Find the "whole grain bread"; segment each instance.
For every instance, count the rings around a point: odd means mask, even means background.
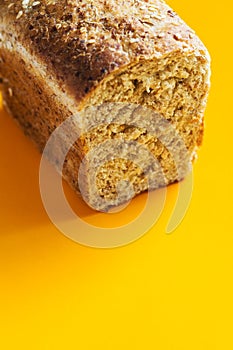
[[[134,195],[146,190],[160,187],[181,180],[189,170],[189,162],[194,159],[203,137],[203,117],[209,89],[210,67],[210,59],[207,50],[195,34],[163,0],[129,0],[125,1],[83,0],[38,1],[28,0],[0,0],[0,73],[4,100],[8,109],[24,130],[36,143],[41,151],[54,130],[71,116],[79,112],[79,125],[75,124],[82,135],[69,151],[64,163],[63,175],[76,191],[80,191],[79,167],[85,157],[86,163],[86,171],[84,196],[89,204],[96,209],[103,210],[128,200],[133,191]],[[186,155],[178,146],[179,142],[166,138],[167,131],[156,134],[156,130],[151,133],[151,120],[162,118],[172,125],[185,145]],[[158,168],[151,166],[151,158],[138,150],[134,142],[148,149],[163,170],[163,179]],[[108,157],[109,147],[101,148],[96,147],[107,141],[113,141],[117,155]],[[121,191],[116,185],[123,179],[130,182],[131,186],[122,185]],[[95,182],[90,176],[90,166],[96,170]],[[132,156],[133,150],[128,143],[133,141],[137,163]],[[97,110],[101,112],[97,123],[93,123]],[[52,157],[55,164],[59,149]],[[94,161],[90,160],[91,149]],[[103,158],[105,162],[99,162]]]

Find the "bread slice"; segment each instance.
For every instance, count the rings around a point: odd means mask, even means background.
[[[133,196],[148,189],[153,189],[182,180],[190,169],[189,164],[196,156],[197,148],[201,145],[203,134],[203,117],[209,89],[210,67],[210,59],[207,50],[195,34],[178,16],[170,7],[160,0],[111,0],[107,1],[101,0],[90,1],[64,0],[57,1],[43,0],[38,1],[28,0],[0,0],[0,73],[3,96],[6,106],[27,135],[31,137],[42,152],[53,131],[71,116],[78,114],[78,122],[73,124],[79,131],[80,137],[71,148],[64,162],[63,175],[71,186],[79,193],[81,177],[83,179],[82,192],[89,205],[99,210],[104,210],[124,202]],[[54,163],[60,150],[56,150],[51,158]],[[85,166],[81,168],[83,176],[79,176],[79,170],[85,159]],[[171,135],[170,130],[176,131],[178,138]],[[115,149],[115,156],[110,149],[112,144]]]

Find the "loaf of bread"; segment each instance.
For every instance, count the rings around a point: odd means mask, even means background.
[[[99,210],[104,210],[127,201],[130,197],[148,189],[153,189],[182,180],[190,169],[190,163],[195,157],[203,136],[203,117],[209,88],[210,68],[210,60],[207,50],[195,34],[163,0],[39,0],[0,0],[0,77],[2,94],[7,108],[23,129],[42,151],[53,131],[71,116],[78,114],[77,123],[71,124],[79,129],[80,136],[68,153],[64,163],[63,174],[68,183],[79,193],[80,187],[79,167],[85,158],[83,194],[89,205]],[[176,141],[168,130],[176,129]],[[114,156],[109,149],[112,142],[116,151]],[[56,164],[57,150],[52,157]],[[95,168],[95,177],[91,176],[92,169]],[[152,165],[153,157],[158,165]],[[158,124],[152,127],[153,121]],[[92,122],[97,117],[97,123]]]

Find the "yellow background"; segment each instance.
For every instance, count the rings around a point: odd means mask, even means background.
[[[32,144],[23,134],[9,116],[1,108],[0,115],[0,326],[0,349],[156,349],[160,350],[215,349],[233,349],[233,221],[232,205],[233,197],[232,134],[233,122],[232,103],[233,65],[232,34],[232,2],[225,0],[220,2],[207,0],[170,0],[169,4],[195,29],[208,48],[212,57],[212,87],[206,115],[206,131],[204,143],[194,170],[195,181],[191,205],[183,221],[173,234],[165,235],[165,228],[172,209],[178,185],[169,188],[166,207],[158,223],[141,239],[126,247],[109,250],[101,250],[84,247],[69,240],[55,228],[47,217],[40,198],[38,182],[38,170],[40,155]],[[140,196],[128,210],[129,219],[133,209],[139,210],[144,197]],[[73,193],[67,189],[71,202],[75,202]],[[89,212],[80,204],[83,217]],[[112,214],[110,220],[115,220]]]

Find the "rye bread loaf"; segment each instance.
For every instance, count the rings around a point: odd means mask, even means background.
[[[75,124],[81,136],[69,151],[64,163],[63,175],[71,186],[79,193],[80,183],[78,175],[81,162],[86,159],[83,192],[88,204],[96,209],[105,210],[110,207],[124,202],[134,195],[146,190],[160,187],[181,180],[190,169],[189,164],[195,157],[203,136],[203,117],[209,88],[210,62],[207,50],[195,34],[178,16],[170,7],[160,0],[94,0],[61,0],[57,1],[43,0],[0,0],[0,70],[1,88],[6,106],[23,129],[35,142],[41,151],[54,130],[71,116],[79,112],[79,124]],[[171,137],[165,128],[156,135],[156,130],[150,131],[151,120],[162,118],[175,128],[186,149],[186,154]],[[100,149],[96,146],[107,141],[112,141],[116,150],[115,156],[108,156],[109,146]],[[143,146],[158,162],[161,169],[152,165],[151,157],[147,157],[145,152],[133,147],[136,143]],[[97,109],[100,115],[98,123],[93,123]],[[95,177],[90,177],[90,169],[95,167]],[[92,160],[87,157],[93,149]],[[92,114],[87,111],[96,106]],[[52,157],[56,164],[56,151]],[[117,185],[122,182],[122,189]],[[104,163],[97,160],[105,159]],[[132,185],[127,186],[126,180]]]

